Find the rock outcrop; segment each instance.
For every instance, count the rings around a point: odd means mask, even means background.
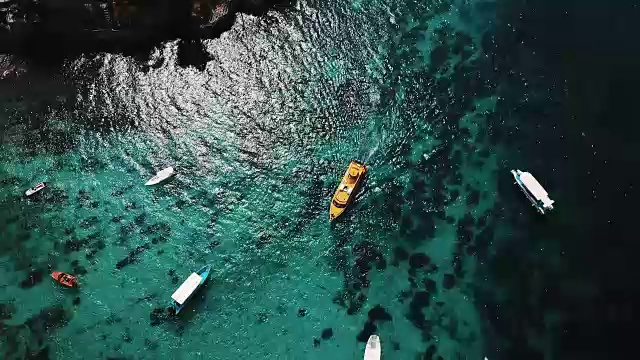
[[[163,41],[179,38],[186,42],[215,37],[232,26],[236,13],[241,12],[257,15],[263,14],[274,6],[291,4],[285,0],[284,3],[278,0],[95,0],[0,0],[0,52],[24,54],[67,54],[96,51],[140,52],[148,50]]]

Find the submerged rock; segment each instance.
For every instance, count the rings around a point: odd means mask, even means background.
[[[15,309],[11,304],[0,304],[0,320],[4,320],[12,318],[12,314]]]
[[[427,349],[424,355],[424,360],[434,360],[433,356],[436,354],[436,349],[435,345],[431,344]]]
[[[82,201],[87,201],[91,199],[91,197],[88,191],[84,190],[79,190],[77,194],[77,199],[79,202]]]
[[[167,242],[167,238],[163,236],[158,236],[160,237],[154,237],[151,241],[152,244],[156,244],[163,243]]]
[[[155,308],[151,311],[150,316],[150,325],[153,326],[157,326],[161,324],[163,322],[169,319],[169,316],[165,308]]]
[[[92,246],[94,249],[101,250],[105,248],[106,244],[103,240],[98,240],[92,244]]]
[[[123,218],[123,216],[116,216],[111,219],[111,222],[116,223],[121,222]]]
[[[158,223],[156,223],[148,226],[142,230],[141,229],[141,234],[145,235],[156,234],[160,234],[165,235],[170,233],[171,231],[171,227],[168,223],[162,222]]]
[[[29,318],[23,323],[12,326],[4,324],[0,319],[0,354],[4,355],[3,359],[49,359],[49,352],[48,347],[42,345],[47,341],[48,335],[52,330],[66,325],[70,319],[70,315],[60,305],[43,309],[37,314]]]
[[[69,240],[64,243],[64,250],[63,250],[65,254],[70,254],[79,250],[85,247],[90,243],[87,239],[77,240],[79,239],[71,239],[73,240]]]
[[[392,319],[391,315],[380,305],[376,305],[375,307],[371,309],[368,313],[368,317],[369,321],[375,322],[376,321],[391,321]]]
[[[122,322],[122,318],[118,317],[117,315],[112,313],[105,319],[105,322],[110,325],[111,325]]]
[[[135,217],[134,222],[135,224],[139,226],[145,223],[147,217],[146,213],[143,213]]]
[[[443,284],[443,288],[446,289],[452,289],[455,285],[456,280],[454,275],[452,274],[445,274],[444,277]]]
[[[333,337],[333,332],[332,328],[327,328],[323,330],[321,334],[321,338],[324,340],[327,340]]]
[[[467,199],[467,204],[473,206],[477,206],[479,203],[480,197],[480,193],[478,190],[474,189],[469,193],[469,195]]]
[[[116,190],[111,193],[111,195],[115,197],[119,197],[123,195],[124,193],[124,191],[122,190]]]
[[[145,338],[144,343],[145,348],[150,350],[154,350],[158,348],[158,342]]]
[[[424,286],[426,291],[432,294],[436,292],[437,288],[436,283],[433,279],[431,279],[428,278],[424,280]]]
[[[44,331],[53,328],[65,326],[71,318],[70,314],[66,312],[62,306],[54,306],[47,308],[43,309],[39,314],[27,320],[26,324],[33,330]]]
[[[37,284],[43,281],[44,276],[44,271],[40,270],[32,270],[27,276],[27,278],[20,283],[20,287],[24,289],[32,288],[33,287]]]
[[[402,290],[397,296],[397,300],[401,303],[403,303],[412,296],[412,291],[408,290]]]
[[[270,244],[271,244],[271,235],[264,232],[260,234],[257,241],[256,240],[255,246],[257,249],[261,249]]]
[[[96,216],[91,216],[91,217],[84,219],[80,222],[79,226],[83,229],[87,229],[93,227],[99,223],[100,221],[98,217]]]
[[[371,335],[375,334],[377,331],[377,327],[373,322],[369,321],[365,322],[365,323],[363,328],[356,337],[356,339],[360,342],[367,342],[367,341]]]
[[[428,307],[430,303],[430,293],[423,291],[418,291],[414,296],[410,304],[410,310],[408,315],[408,319],[412,322],[413,325],[420,329],[425,330],[427,329],[428,324],[422,309]]]
[[[261,312],[257,314],[256,315],[256,320],[258,324],[266,323],[268,320],[268,314],[265,312]]]
[[[34,353],[30,353],[25,356],[25,360],[48,360],[50,359],[49,352],[49,348],[50,347],[46,346],[45,347],[39,350],[38,352]]]
[[[362,293],[358,293],[356,297],[352,299],[352,300],[347,310],[347,314],[352,315],[360,311],[360,310],[366,301],[367,297]]]
[[[399,246],[398,246],[394,248],[394,257],[399,261],[406,261],[409,257],[409,253],[403,248]]]
[[[119,270],[130,264],[135,262],[137,260],[137,256],[151,247],[149,243],[144,243],[146,244],[136,247],[136,249],[132,250],[127,257],[121,260],[117,263],[115,267]]]
[[[428,265],[430,263],[430,259],[426,254],[422,253],[415,253],[417,254],[412,254],[410,258],[409,259],[410,267],[413,269],[421,268]]]
[[[366,301],[367,297],[363,293],[349,289],[344,290],[340,291],[334,296],[333,300],[334,304],[336,304],[342,307],[347,309],[347,315],[353,315],[359,312]]]

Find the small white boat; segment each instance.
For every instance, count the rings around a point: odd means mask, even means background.
[[[205,282],[210,274],[212,267],[211,265],[206,265],[196,272],[192,273],[178,289],[171,296],[172,299],[170,308],[173,316],[174,315],[178,314],[184,307],[186,303]]]
[[[544,214],[549,211],[553,210],[553,205],[554,201],[550,199],[547,192],[531,173],[518,170],[510,170],[515,180],[515,182],[521,189],[539,213]]]
[[[160,171],[148,181],[144,184],[147,186],[155,185],[160,183],[171,177],[176,174],[175,169],[174,171],[173,167],[169,167]]]
[[[25,196],[29,197],[40,192],[48,186],[49,185],[45,182],[40,182],[33,187],[25,191]]]
[[[379,337],[376,335],[371,335],[368,340],[366,346],[364,356],[364,360],[381,360],[381,346]]]

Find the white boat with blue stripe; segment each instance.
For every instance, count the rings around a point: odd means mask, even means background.
[[[206,281],[211,271],[211,265],[206,265],[196,272],[191,274],[176,291],[172,294],[172,300],[170,309],[174,314],[178,314],[184,307],[187,302]]]

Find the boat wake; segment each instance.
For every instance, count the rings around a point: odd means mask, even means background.
[[[359,157],[366,165],[370,166],[370,162],[373,157],[379,150],[386,137],[384,134],[376,134],[376,130],[369,133],[369,141],[362,141],[361,143],[362,145],[359,151]]]
[[[381,141],[379,140],[375,145],[374,147],[369,150],[365,157],[363,157],[363,160],[365,164],[368,164],[373,155],[377,152],[380,146]]]

